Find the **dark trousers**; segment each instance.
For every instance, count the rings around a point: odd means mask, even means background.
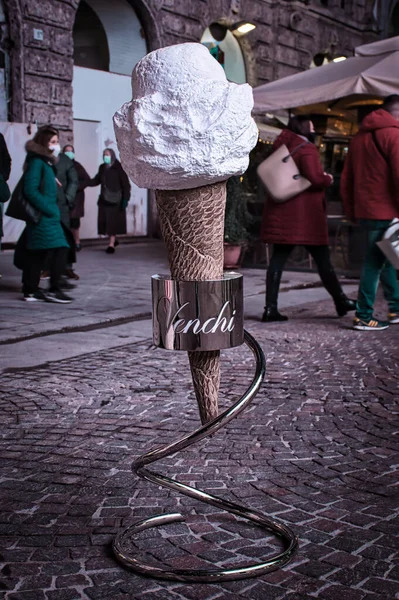
[[[61,223],[64,234],[68,243],[70,247],[67,250],[67,258],[64,269],[68,268],[72,269],[74,263],[76,263],[76,258],[75,243],[73,235],[70,229],[62,222]],[[51,256],[46,256],[42,268],[43,271],[51,271],[51,260],[52,262]]]
[[[67,261],[68,252],[68,248],[63,247],[45,250],[27,251],[26,265],[24,265],[22,280],[24,293],[35,293],[39,287],[40,279],[40,275],[43,269],[43,265],[46,264],[50,273],[50,290],[55,291],[59,290],[59,286],[62,274],[64,273]]]
[[[278,294],[282,271],[291,253],[296,245],[284,244],[273,244],[273,254],[268,268],[266,282],[266,306],[273,308],[277,307]],[[319,246],[311,245],[304,246],[315,261],[319,275],[324,286],[336,303],[344,296],[342,289],[331,263],[329,247],[326,245]]]

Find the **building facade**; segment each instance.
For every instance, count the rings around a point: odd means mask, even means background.
[[[35,125],[50,123],[60,128],[62,144],[74,140],[78,157],[90,172],[98,167],[103,147],[115,145],[111,118],[114,112],[131,97],[130,74],[137,61],[149,51],[172,44],[204,40],[209,27],[213,22],[229,27],[230,45],[226,50],[226,73],[228,61],[241,72],[236,81],[245,80],[254,86],[309,68],[315,55],[351,55],[355,46],[377,39],[381,34],[380,19],[397,18],[399,3],[376,0],[78,0],[0,0],[1,53],[0,72],[0,120]],[[136,210],[132,233],[146,233],[146,195],[134,189]],[[230,27],[242,20],[252,22],[257,27],[246,36],[231,35]],[[83,233],[90,238],[95,235],[95,223]]]
[[[315,54],[331,50],[335,53],[350,55],[355,46],[374,39],[378,33],[375,0],[316,0],[294,1],[246,0],[117,0],[112,2],[95,0],[0,0],[0,18],[3,24],[2,49],[7,58],[8,80],[8,117],[10,121],[40,123],[52,122],[67,132],[73,132],[72,88],[74,75],[74,43],[85,34],[83,8],[97,16],[104,28],[108,46],[115,45],[115,38],[119,38],[119,47],[114,49],[115,54],[129,53],[131,44],[137,44],[136,35],[141,35],[146,52],[167,45],[191,41],[200,41],[204,31],[213,21],[231,23],[244,19],[256,24],[256,29],[240,40],[246,65],[247,79],[252,85],[261,84],[308,68]],[[130,12],[139,21],[139,29],[126,27]],[[110,72],[121,73],[121,66],[114,62],[107,67]],[[79,32],[73,36],[77,17],[81,17],[82,25]],[[385,4],[383,11],[394,13],[395,7],[393,2]],[[119,12],[122,31],[114,29]],[[133,66],[133,56],[128,68],[130,73]],[[91,26],[88,18],[86,34]],[[127,74],[122,64],[122,74]]]

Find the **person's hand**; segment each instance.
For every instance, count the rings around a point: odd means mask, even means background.
[[[125,210],[126,209],[128,204],[128,200],[126,199],[122,199],[121,204],[120,206],[121,210]]]
[[[334,179],[332,175],[326,172],[324,172],[324,175],[330,178],[330,184],[333,183]]]
[[[62,183],[57,179],[59,178],[56,178],[56,182],[58,187],[62,188]]]

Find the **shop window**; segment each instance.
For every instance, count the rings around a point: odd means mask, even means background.
[[[82,0],[79,5],[76,15],[73,31],[74,49],[74,65],[102,71],[109,71],[109,66],[110,60],[107,36],[103,26],[95,11],[90,7],[88,3]]]

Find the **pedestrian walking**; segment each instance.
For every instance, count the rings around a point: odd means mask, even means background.
[[[78,187],[74,202],[74,205],[69,214],[70,220],[70,226],[75,242],[75,248],[78,253],[81,249],[80,234],[81,219],[84,217],[84,211],[85,193],[84,191],[91,179],[91,178],[83,166],[79,162],[75,160],[75,151],[72,145],[69,144],[64,147],[63,152],[73,163],[78,179]]]
[[[309,116],[299,115],[291,118],[286,129],[282,131],[274,143],[273,151],[278,149],[282,144],[286,145],[290,153],[296,150],[293,157],[299,172],[312,183],[309,188],[284,203],[276,203],[269,196],[264,209],[261,230],[261,237],[264,242],[273,245],[273,251],[266,277],[266,304],[262,318],[262,322],[286,321],[287,317],[278,312],[278,295],[282,273],[286,262],[296,245],[305,247],[315,261],[322,283],[333,299],[338,316],[343,316],[355,308],[355,302],[347,298],[341,287],[330,260],[329,243],[325,195],[325,189],[332,185],[333,177],[323,172],[317,148],[314,143],[314,126]]]
[[[73,265],[76,261],[76,256],[74,240],[70,227],[70,212],[74,208],[76,196],[78,188],[78,176],[73,162],[63,151],[59,156],[56,166],[56,172],[59,183],[57,200],[61,216],[61,221],[65,229],[70,248],[66,268],[64,274],[67,278],[79,280],[79,275],[73,270]],[[63,284],[68,290],[73,287],[65,281]]]
[[[9,198],[9,191],[8,187],[7,182],[9,178],[11,170],[11,159],[3,134],[0,133],[0,250],[1,248],[1,240],[3,236],[3,205]]]
[[[118,243],[116,236],[126,234],[126,208],[130,198],[131,188],[128,177],[123,169],[121,164],[116,158],[115,152],[108,148],[103,151],[103,163],[99,168],[97,175],[90,181],[88,185],[94,187],[101,184],[100,196],[98,202],[98,235],[107,235],[109,238],[108,246],[106,250],[107,254],[113,254]]]
[[[351,221],[356,223],[368,233],[363,267],[360,279],[356,309],[353,328],[357,330],[382,330],[394,323],[399,323],[399,289],[396,271],[377,245],[390,225],[392,219],[399,216],[399,95],[391,95],[385,99],[382,106],[365,117],[358,132],[351,141],[341,180],[341,195],[346,216]],[[377,289],[380,281],[389,310],[387,322],[374,318],[373,313]]]
[[[55,166],[58,185],[57,201],[60,211],[61,222],[69,245],[67,264],[63,275],[68,278],[78,280],[79,276],[73,269],[73,265],[76,261],[76,256],[74,239],[70,227],[70,211],[73,209],[78,186],[78,178],[77,173],[72,162],[68,156],[61,152],[61,148],[58,143],[53,153],[57,158]],[[49,264],[45,262],[41,276],[42,280],[49,279],[50,273]],[[72,289],[76,286],[68,283],[65,278],[62,282],[63,289]]]
[[[33,139],[28,142],[26,146],[27,154],[23,179],[23,194],[30,204],[41,212],[41,217],[38,223],[28,222],[22,236],[25,248],[23,272],[23,297],[25,301],[47,301],[66,304],[72,301],[70,297],[63,293],[60,287],[61,279],[66,265],[69,246],[62,226],[60,209],[57,203],[58,186],[55,168],[59,146],[58,131],[50,126],[44,126],[39,129]],[[50,286],[48,291],[44,292],[39,289],[40,274],[45,262],[49,265],[50,275]]]

